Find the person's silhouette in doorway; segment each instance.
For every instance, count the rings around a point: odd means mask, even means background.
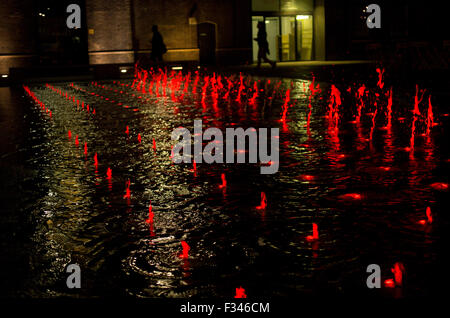
[[[267,34],[265,26],[265,23],[261,21],[262,22],[258,22],[257,27],[258,29],[257,38],[253,39],[258,42],[258,59],[257,68],[260,68],[261,63],[261,59],[270,64],[271,64],[272,68],[276,67],[276,62],[271,60],[267,58],[267,54],[270,54],[269,47],[268,48]]]

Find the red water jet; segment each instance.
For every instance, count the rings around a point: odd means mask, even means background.
[[[227,184],[226,178],[224,173],[222,173],[221,176],[222,184],[218,186],[220,187],[218,188],[224,189],[226,188]]]
[[[238,90],[238,94],[235,101],[239,103],[241,102],[241,97],[242,91],[243,91],[245,87],[243,83],[243,77],[241,73],[240,74],[240,85]]]
[[[385,70],[384,69],[380,70],[381,69],[377,68],[376,71],[378,74],[378,79],[377,86],[381,89],[383,89],[384,85],[383,79],[383,75]]]
[[[180,258],[187,259],[189,257],[189,253],[190,247],[185,241],[181,241],[182,249],[182,253],[180,254],[179,255]]]
[[[316,223],[313,223],[312,226],[313,234],[306,237],[307,240],[310,241],[314,241],[318,240],[319,236],[318,231],[318,227]]]
[[[110,167],[108,167],[107,169],[106,176],[107,174],[107,179],[110,179],[108,180],[112,179],[112,171]]]
[[[428,106],[427,119],[427,127],[426,134],[429,135],[430,133],[430,131],[434,124],[434,121],[432,108],[431,99],[431,95],[430,95],[428,100],[429,108]]]
[[[141,137],[140,133],[138,133],[138,137],[136,138],[138,138],[138,142],[141,143]]]
[[[387,109],[387,116],[388,120],[386,128],[387,128],[389,132],[391,129],[392,123],[391,125],[392,109],[392,86],[389,91]]]
[[[330,128],[331,132],[334,136],[333,140],[334,138],[338,143],[338,133],[339,111],[339,106],[340,106],[342,102],[341,101],[340,92],[333,83],[331,87],[330,99],[328,115],[331,125],[335,125],[333,130],[331,126]]]
[[[245,293],[245,289],[241,287],[237,288],[236,289],[236,296],[235,294],[234,298],[247,298],[247,295]]]
[[[260,205],[256,207],[256,209],[263,210],[267,207],[267,200],[266,196],[264,192],[261,192],[261,201]]]
[[[84,154],[87,155],[87,142],[85,142],[84,145]]]
[[[434,183],[430,185],[433,189],[441,191],[445,191],[448,190],[448,183],[439,182],[435,182],[437,183]]]
[[[206,98],[206,91],[209,84],[209,76],[205,76],[204,80],[204,84],[202,90],[202,102],[204,102]]]
[[[97,153],[95,153],[94,158],[94,164],[97,168],[98,165],[98,162]]]
[[[416,122],[419,115],[420,116],[421,114],[419,108],[419,104],[422,100],[423,99],[424,91],[423,91],[421,96],[419,100],[418,96],[419,90],[417,83],[416,85],[416,92],[414,100],[414,104],[413,117],[411,133],[410,142],[410,151],[413,152],[414,150],[414,145],[415,141],[414,138],[416,126],[415,125]]]
[[[193,170],[191,170],[195,173],[193,174],[196,175],[197,169],[197,165],[195,160],[193,160]]]
[[[71,139],[72,135],[71,131],[69,129],[68,134],[68,138]]]
[[[78,146],[79,144],[78,135],[76,135],[75,141],[75,145]]]
[[[254,91],[253,95],[249,102],[252,106],[253,105],[256,103],[256,100],[258,96],[258,88],[256,80],[254,83],[254,88],[253,86]]]
[[[130,194],[130,180],[128,179],[126,183],[126,194],[123,196],[124,200],[125,198],[130,199],[131,195]]]
[[[427,207],[426,210],[426,214],[427,218],[426,220],[424,219],[419,221],[419,223],[423,225],[428,224],[432,224],[433,220],[433,217],[432,216],[430,207]]]
[[[391,271],[394,275],[394,278],[395,286],[397,286],[401,287],[403,283],[403,275],[405,271],[404,265],[400,262],[396,262],[391,270]]]
[[[284,103],[282,107],[282,113],[281,122],[285,122],[286,121],[286,117],[288,108],[288,104],[290,100],[290,90],[289,88],[286,92],[285,99]]]
[[[356,121],[359,123],[360,121],[362,109],[364,107],[364,103],[363,98],[366,88],[364,84],[357,90],[357,97],[359,101],[357,111]]]
[[[149,212],[148,219],[146,221],[147,224],[149,224],[153,223],[154,213],[152,211],[152,206],[150,201],[149,206]]]

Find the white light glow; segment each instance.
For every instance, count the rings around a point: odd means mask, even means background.
[[[175,70],[181,70],[184,68],[181,66],[174,66],[170,69]]]
[[[296,18],[296,20],[304,20],[309,19],[309,15],[297,15]]]

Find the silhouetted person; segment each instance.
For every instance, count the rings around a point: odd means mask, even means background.
[[[276,62],[274,61],[269,60],[266,55],[270,54],[268,45],[267,36],[266,30],[264,22],[258,22],[257,27],[259,29],[257,34],[257,38],[253,39],[258,42],[258,61],[257,68],[259,68],[261,64],[261,59],[270,64],[271,64],[272,68],[276,67]]]
[[[163,41],[163,39],[161,35],[158,30],[158,26],[157,25],[153,25],[152,29],[153,35],[152,42],[151,40],[152,46],[152,50],[150,58],[154,61],[157,62],[163,62],[162,55],[167,52],[167,49]]]

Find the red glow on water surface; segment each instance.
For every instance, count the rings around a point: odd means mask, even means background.
[[[301,175],[300,177],[301,179],[306,181],[310,181],[314,180],[314,176],[310,175]]]
[[[384,282],[385,287],[390,288],[394,288],[395,286],[394,280],[392,279],[386,279]]]
[[[361,199],[361,195],[357,193],[350,193],[342,195],[341,194],[341,198],[345,200],[359,200]]]
[[[444,191],[448,190],[448,183],[438,182],[431,184],[431,187],[436,190]]]
[[[78,146],[79,144],[78,135],[76,135],[75,140],[75,145]]]
[[[247,295],[245,293],[245,289],[241,287],[237,287],[239,288],[236,288],[236,296],[235,294],[234,298],[247,298]]]
[[[395,109],[393,109],[393,88],[388,84],[384,90],[384,69],[377,68],[378,83],[376,73],[371,74],[371,83],[367,83],[370,90],[363,83],[337,82],[331,86],[331,93],[325,92],[315,97],[320,88],[313,78],[309,86],[309,95],[306,81],[297,82],[297,85],[276,80],[271,84],[270,80],[259,80],[249,75],[216,76],[216,74],[200,75],[198,71],[193,74],[191,83],[190,74],[184,77],[182,73],[163,71],[159,73],[139,71],[136,75],[131,89],[124,83],[114,82],[115,91],[109,87],[110,81],[103,86],[93,82],[90,89],[98,93],[104,92],[104,98],[94,92],[83,91],[83,86],[77,87],[72,84],[69,92],[86,100],[77,100],[65,92],[47,86],[54,98],[60,98],[61,101],[44,99],[55,112],[55,118],[50,122],[47,116],[43,116],[46,122],[58,128],[64,142],[64,129],[68,134],[69,142],[63,146],[69,149],[72,161],[85,161],[74,155],[82,153],[80,148],[73,154],[72,132],[65,129],[64,116],[63,112],[72,112],[80,121],[69,127],[82,134],[80,138],[84,144],[84,152],[87,156],[87,141],[90,141],[89,156],[95,151],[99,151],[105,166],[113,154],[108,153],[108,147],[101,146],[97,143],[105,136],[95,136],[93,129],[97,128],[102,120],[117,119],[117,125],[107,126],[106,131],[110,131],[110,127],[117,127],[113,135],[118,136],[119,147],[113,148],[125,151],[137,152],[132,160],[146,167],[136,170],[126,169],[122,162],[123,156],[114,161],[115,171],[115,181],[119,182],[114,196],[110,193],[111,198],[126,194],[122,197],[130,199],[130,180],[126,185],[126,189],[121,188],[121,183],[128,178],[122,175],[130,172],[130,179],[136,177],[133,200],[141,199],[145,188],[141,183],[142,177],[138,174],[154,168],[157,173],[148,175],[157,178],[162,173],[188,175],[184,182],[189,186],[193,181],[193,187],[197,187],[202,183],[209,184],[203,192],[205,197],[213,191],[213,199],[221,199],[230,196],[229,200],[219,200],[231,205],[237,202],[234,196],[236,192],[227,193],[236,187],[235,192],[241,189],[232,177],[230,170],[203,169],[200,177],[192,177],[190,171],[197,172],[197,165],[196,161],[179,169],[169,165],[167,157],[159,159],[156,153],[156,140],[152,137],[152,146],[145,144],[150,141],[150,135],[144,139],[144,148],[135,144],[136,139],[142,144],[142,137],[138,130],[146,134],[146,129],[135,127],[133,123],[140,122],[148,124],[147,129],[154,130],[155,136],[166,128],[151,125],[152,116],[165,113],[172,117],[174,108],[177,123],[197,115],[217,127],[223,127],[230,122],[235,126],[265,123],[280,119],[276,125],[286,127],[286,122],[290,123],[293,132],[284,133],[282,138],[292,142],[279,148],[282,160],[287,159],[284,171],[293,172],[288,176],[295,185],[305,190],[305,206],[314,208],[321,204],[309,199],[325,188],[330,189],[331,195],[328,199],[337,206],[337,210],[359,207],[366,209],[361,203],[367,204],[368,211],[378,207],[376,188],[365,189],[378,182],[396,188],[404,178],[410,180],[412,187],[420,186],[421,181],[425,180],[424,195],[415,197],[415,188],[410,192],[400,194],[396,191],[381,193],[379,200],[390,206],[402,200],[411,198],[434,204],[432,189],[448,192],[448,180],[444,178],[431,179],[437,175],[427,169],[443,162],[435,163],[434,158],[440,159],[441,152],[430,141],[437,142],[441,129],[433,129],[436,114],[440,114],[442,110],[433,107],[430,95],[428,99],[428,105],[418,103],[422,100],[417,85],[414,103],[414,111],[411,118],[411,103],[406,108],[400,96],[403,86],[397,91]],[[315,253],[328,235],[322,230],[320,241],[317,224],[310,222],[305,231],[300,237],[312,252],[311,260],[319,254]],[[433,222],[437,225],[441,220],[436,216],[434,221],[429,206],[410,222],[416,229],[435,230],[436,226],[427,226]],[[392,273],[382,280],[387,287],[394,287],[402,282],[404,273],[400,265],[394,265]],[[404,149],[410,151],[414,151],[414,137],[421,147],[417,154],[417,159],[425,158],[423,163],[419,160],[400,165],[397,156],[403,160],[406,155],[398,152]],[[290,196],[286,197],[286,202],[278,202],[273,192],[269,191],[274,217],[278,216],[277,205],[285,205],[290,212],[291,204],[295,203],[297,194],[293,194],[295,202],[290,202]],[[146,208],[141,210],[140,226],[147,230],[146,224],[150,224],[150,232],[154,219],[151,201],[148,205],[148,218],[145,217]],[[189,245],[182,241],[183,253],[177,244],[171,255],[176,262],[180,252],[181,258],[188,259]],[[261,191],[261,202],[253,211],[258,217],[267,213],[267,198],[265,193]],[[39,115],[51,114],[51,110],[41,102],[33,98],[30,102],[35,106]],[[97,101],[101,101],[99,115],[105,114],[98,122],[95,116],[89,116],[90,110],[95,115],[95,109],[87,103],[93,104]],[[256,193],[268,188],[250,189],[247,197],[253,196],[255,201],[249,208],[255,207],[259,198]],[[169,152],[169,147],[164,138],[160,138],[158,146],[160,152]],[[145,164],[151,146],[155,152],[154,158]],[[425,143],[416,135],[426,132],[429,142]],[[245,296],[245,290],[241,287],[236,289],[236,296]],[[88,111],[78,112],[72,99]],[[300,214],[292,218],[294,223],[305,209],[302,203],[299,207]],[[109,166],[106,171],[107,180],[112,180],[112,171]],[[166,234],[166,223],[162,217],[161,234]],[[160,184],[159,180],[149,180],[152,189]],[[435,150],[436,156],[427,160],[427,152]],[[134,208],[147,206],[145,202],[136,202]],[[130,128],[122,129],[125,124],[131,124],[134,128],[130,136]],[[157,98],[157,95],[165,93],[167,87],[167,99]],[[166,203],[164,198],[161,203],[161,211],[165,210]],[[331,178],[321,181],[328,170]],[[354,226],[363,230],[365,226],[364,222]],[[270,230],[272,223],[263,224],[265,229]],[[308,140],[299,134],[308,131]],[[104,180],[100,187],[113,182]],[[267,163],[260,162],[262,166],[272,165],[271,161]],[[409,226],[401,222],[394,227]],[[172,146],[170,156],[173,161],[174,153]],[[261,184],[267,180],[261,178],[257,184]],[[412,103],[414,85],[410,93]],[[176,232],[184,231],[184,224]],[[200,248],[194,255],[202,255]],[[406,165],[408,170],[404,174],[402,170]],[[336,252],[340,254],[339,246],[335,246]],[[231,186],[227,189],[227,177]],[[333,247],[327,243],[323,248]],[[285,180],[285,175],[280,175],[281,180]],[[131,139],[123,135],[124,130]],[[97,167],[97,153],[94,158]],[[274,185],[271,178],[268,185]],[[133,221],[140,221],[131,215]],[[432,240],[431,235],[424,240]],[[379,133],[378,128],[386,130]],[[143,111],[137,113],[137,107]],[[329,113],[325,120],[321,118]],[[348,121],[356,125],[347,125]],[[316,169],[318,160],[320,169]],[[381,216],[381,220],[390,221]],[[245,202],[240,208],[245,209]],[[328,127],[330,135],[326,136]],[[63,97],[56,95],[55,90]],[[296,98],[300,100],[296,106]],[[105,102],[109,99],[113,104]],[[391,194],[394,198],[386,198]],[[423,235],[422,230],[417,235]],[[119,136],[125,137],[122,141]],[[59,107],[64,106],[64,111]],[[342,95],[338,88],[342,89]],[[312,114],[313,104],[315,108]],[[160,167],[161,163],[166,166]]]
[[[97,168],[98,165],[98,162],[97,153],[95,153],[94,158],[94,164]]]

